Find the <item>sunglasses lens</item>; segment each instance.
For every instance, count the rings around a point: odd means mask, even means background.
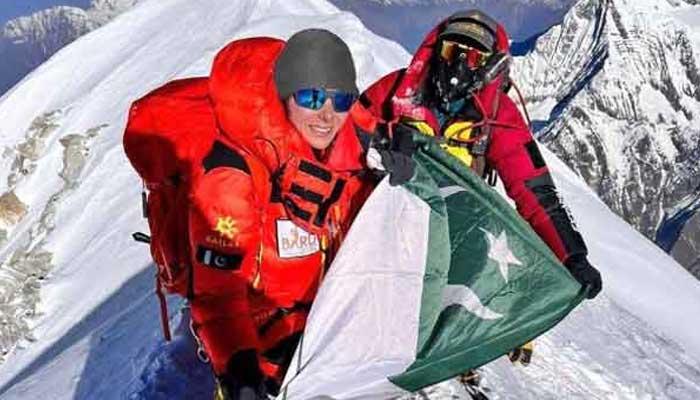
[[[446,61],[450,62],[453,60],[454,54],[454,50],[456,46],[456,43],[448,41],[443,41],[442,43],[440,55]]]
[[[475,69],[484,66],[491,54],[488,52],[483,52],[477,49],[455,42],[445,40],[442,42],[440,54],[443,60],[450,64],[457,59],[460,59],[465,61],[468,68]]]
[[[308,89],[300,89],[294,93],[294,97],[297,104],[302,107],[314,110],[318,110],[322,108],[327,98],[327,93],[324,89],[314,88]]]
[[[467,66],[472,69],[482,67],[486,62],[489,56],[488,54],[475,49],[469,49],[466,53]]]
[[[307,89],[300,89],[293,94],[296,102],[299,106],[313,110],[318,110],[322,108],[330,92],[323,88],[311,88]],[[336,91],[331,90],[334,109],[337,112],[345,112],[349,111],[357,97],[352,92]]]
[[[356,97],[353,93],[339,91],[334,93],[333,98],[334,108],[336,112],[345,112],[349,111],[352,106],[354,102]]]

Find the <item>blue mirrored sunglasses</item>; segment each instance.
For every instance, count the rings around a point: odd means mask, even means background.
[[[348,112],[357,98],[357,96],[353,93],[339,90],[319,88],[308,88],[297,90],[293,95],[295,100],[298,105],[305,108],[313,110],[318,110],[322,108],[329,96],[332,100],[333,107],[336,112]]]

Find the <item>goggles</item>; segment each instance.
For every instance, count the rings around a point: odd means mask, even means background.
[[[453,41],[447,40],[443,40],[440,49],[440,57],[449,64],[451,64],[457,60],[463,60],[469,69],[474,70],[484,66],[493,53],[486,51],[481,51],[475,48]]]
[[[318,110],[322,108],[329,96],[332,100],[333,107],[336,112],[348,112],[358,97],[353,93],[340,90],[319,88],[307,88],[298,90],[293,93],[294,98],[297,104],[302,107],[313,110]]]

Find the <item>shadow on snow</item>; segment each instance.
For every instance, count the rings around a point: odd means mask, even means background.
[[[0,389],[0,396],[47,367],[55,368],[70,362],[72,348],[89,339],[88,351],[82,372],[77,381],[73,398],[77,400],[100,399],[182,399],[211,398],[214,384],[209,365],[202,363],[196,356],[196,345],[189,331],[189,317],[187,307],[180,312],[183,302],[178,298],[169,299],[171,322],[177,324],[172,342],[164,343],[160,322],[160,312],[157,298],[154,294],[153,267],[149,265],[130,279],[118,290],[20,372]]]

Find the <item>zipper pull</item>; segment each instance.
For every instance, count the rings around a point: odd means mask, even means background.
[[[262,287],[261,280],[261,266],[263,258],[263,245],[261,241],[257,254],[255,258],[256,262],[256,270],[255,274],[251,283],[252,288],[257,291],[260,291]]]
[[[321,235],[320,239],[321,261],[321,266],[320,273],[319,282],[322,282],[325,276],[325,274],[329,267],[328,262],[328,237],[325,235]]]
[[[332,219],[332,227],[333,225],[332,237],[333,241],[337,243],[341,242],[344,236],[345,232],[343,232],[341,221],[341,210],[339,205],[335,205],[333,208]]]

